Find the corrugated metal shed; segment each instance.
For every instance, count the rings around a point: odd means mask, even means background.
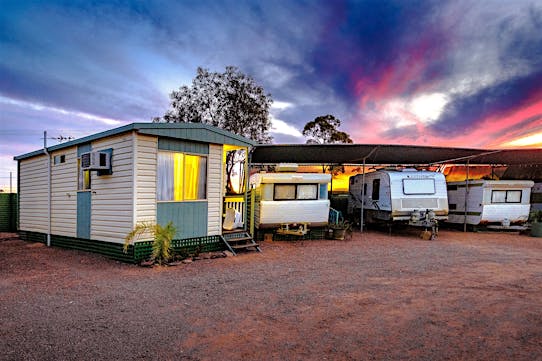
[[[515,165],[508,167],[501,178],[502,179],[516,179],[520,180],[522,179],[533,180],[538,182],[542,182],[542,165],[538,164],[529,164],[527,165]]]
[[[362,164],[364,160],[366,164],[381,165],[387,164],[394,165],[406,165],[451,164],[466,164],[467,160],[471,164],[500,164],[504,165],[537,164],[542,164],[542,149],[499,150],[420,146],[398,145],[340,144],[311,145],[305,144],[292,144],[290,145],[257,145],[252,155],[252,164],[259,164],[296,163],[301,164]]]

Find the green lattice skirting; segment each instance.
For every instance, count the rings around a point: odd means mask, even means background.
[[[57,247],[65,248],[97,253],[122,262],[135,263],[147,258],[151,255],[152,249],[152,241],[138,242],[128,247],[127,254],[123,250],[123,244],[117,243],[83,239],[56,235],[51,235],[51,245]],[[214,236],[198,237],[180,240],[173,240],[172,244],[173,252],[180,253],[192,254],[196,252],[206,252],[221,251],[226,249],[226,246],[220,235]],[[19,231],[19,236],[22,240],[44,243],[46,243],[46,234],[38,232],[23,231]]]
[[[180,240],[172,240],[172,247],[174,253],[181,253],[192,254],[196,252],[202,253],[203,252],[213,252],[226,250],[226,246],[220,235],[214,235],[216,236],[197,237]],[[149,257],[152,252],[152,241],[145,241],[141,242],[136,242],[134,246],[134,261],[138,262]]]

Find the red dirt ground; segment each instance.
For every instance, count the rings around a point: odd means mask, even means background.
[[[0,234],[0,360],[101,360],[105,359],[208,360],[542,360],[542,239],[517,234],[441,231],[437,241],[423,241],[413,233],[398,235],[369,231],[363,234],[356,233],[347,241],[264,242],[261,253],[247,253],[236,257],[202,260],[175,267],[143,268],[110,260],[99,255],[55,248],[22,241],[10,234]]]

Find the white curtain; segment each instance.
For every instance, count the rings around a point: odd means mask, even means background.
[[[170,152],[158,152],[158,163],[157,200],[162,201],[174,200],[174,153]]]

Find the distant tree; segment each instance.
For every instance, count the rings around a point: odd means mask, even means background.
[[[228,66],[223,74],[198,67],[196,76],[193,80],[191,86],[181,86],[179,90],[173,91],[170,95],[171,102],[170,107],[162,118],[154,118],[153,122],[188,122],[209,124],[248,138],[261,143],[270,143],[272,138],[269,134],[270,126],[269,111],[272,101],[270,94],[265,94],[264,89],[251,78],[243,73],[236,67]]]
[[[307,123],[304,127],[302,134],[308,138],[305,144],[325,144],[348,143],[353,143],[350,137],[347,133],[338,130],[341,123],[340,120],[332,115],[318,116],[312,121]]]

